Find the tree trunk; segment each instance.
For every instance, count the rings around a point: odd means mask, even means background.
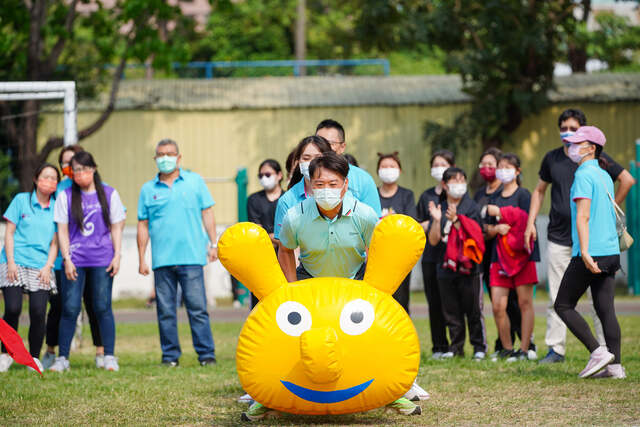
[[[585,48],[581,46],[577,46],[574,44],[570,44],[568,54],[568,59],[573,73],[574,72],[586,72],[586,65],[588,58]]]
[[[31,114],[22,118],[19,132],[17,136],[17,140],[19,167],[18,177],[21,191],[28,191],[32,188],[33,180],[33,173],[38,166],[36,163],[38,158],[37,153],[38,114]],[[22,111],[27,112],[37,111],[40,106],[40,102],[35,100],[26,100],[24,104]]]
[[[306,56],[306,9],[305,0],[298,0],[297,3],[296,20],[295,43],[295,50],[296,60],[304,60]],[[303,76],[306,75],[306,67],[299,67],[299,75]]]

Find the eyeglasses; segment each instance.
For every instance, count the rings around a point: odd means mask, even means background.
[[[564,126],[559,128],[561,132],[565,132],[569,131],[576,132],[578,129],[578,127],[570,127]]]
[[[76,174],[92,171],[94,170],[94,168],[87,166],[84,166],[80,167],[72,168],[73,173]]]
[[[261,179],[264,177],[268,178],[272,176],[273,174],[268,172],[266,173],[260,173],[258,174],[258,178]]]

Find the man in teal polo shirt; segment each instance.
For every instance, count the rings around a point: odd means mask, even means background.
[[[169,138],[158,142],[155,158],[159,173],[156,177],[142,186],[138,206],[138,231],[139,273],[147,276],[150,272],[144,255],[150,237],[151,242],[152,268],[154,272],[158,319],[162,352],[162,364],[173,367],[177,366],[181,352],[177,330],[176,295],[179,282],[190,323],[193,342],[200,364],[204,366],[215,364],[215,349],[207,309],[204,282],[203,266],[217,258],[215,218],[213,212],[214,201],[203,180],[198,174],[179,168],[180,156],[177,143]],[[211,243],[207,249],[207,237],[203,225]]]
[[[294,281],[314,277],[341,277],[362,279],[367,249],[378,217],[371,207],[359,201],[348,191],[349,185],[348,175],[349,165],[343,157],[330,151],[313,160],[309,167],[313,198],[308,198],[290,209],[284,217],[280,238],[282,254],[279,254],[279,260],[287,281]],[[294,250],[300,246],[300,265],[296,271]]]

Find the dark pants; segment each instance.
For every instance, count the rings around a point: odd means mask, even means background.
[[[206,301],[203,267],[199,265],[157,267],[154,272],[156,295],[157,312],[163,361],[177,361],[181,355],[181,350],[178,335],[176,296],[179,282],[190,325],[193,345],[200,361],[215,358],[215,349]]]
[[[28,336],[30,355],[35,358],[39,358],[45,334],[45,322],[47,302],[49,297],[49,291],[42,290],[34,292],[28,292],[29,296],[29,315],[30,323]],[[17,331],[19,324],[19,318],[22,310],[23,296],[24,291],[22,287],[6,287],[2,289],[5,307],[3,319],[13,328]],[[2,344],[2,353],[7,352],[6,348]]]
[[[394,291],[393,297],[405,310],[409,314],[410,287],[411,277],[411,271],[403,281],[395,292]]]
[[[471,275],[456,275],[455,277],[438,279],[444,317],[449,331],[450,344],[449,351],[460,356],[464,355],[465,329],[465,316],[468,325],[470,341],[475,352],[486,352],[486,340],[481,309],[481,302],[482,294],[479,274]]]
[[[115,344],[115,323],[111,304],[113,279],[106,271],[106,267],[77,267],[78,278],[72,281],[67,279],[63,274],[61,283],[62,311],[59,329],[59,355],[68,358],[71,344],[76,327],[77,318],[81,310],[81,303],[85,288],[89,286],[94,310],[98,323],[101,337],[103,341],[105,355],[113,355]]]
[[[575,309],[578,301],[590,286],[595,310],[603,326],[605,340],[608,348],[615,356],[614,363],[620,363],[620,350],[621,334],[619,324],[616,317],[614,304],[615,282],[615,273],[620,267],[620,258],[618,254],[613,256],[593,257],[602,273],[594,274],[587,269],[581,257],[573,257],[570,262],[565,272],[558,291],[554,306],[555,311],[571,331],[585,346],[591,352],[598,348],[599,344],[586,321]]]
[[[314,278],[304,267],[301,263],[296,270],[297,281],[302,280]],[[352,280],[363,280],[366,267],[366,263],[363,264]]]
[[[436,265],[434,262],[422,261],[422,269],[425,295],[428,303],[429,317],[432,345],[432,352],[447,352],[449,348],[449,343],[447,339],[446,328],[446,323],[444,318],[440,293],[436,272]]]
[[[59,290],[57,294],[51,294],[49,300],[50,308],[47,316],[46,327],[46,345],[53,347],[57,346],[59,342],[59,327],[62,310],[61,292]],[[91,294],[91,290],[89,286],[85,286],[83,294],[83,300],[87,314],[94,346],[99,347],[103,345],[96,316],[93,308],[93,304]],[[63,270],[55,270],[56,283],[60,285],[62,280]]]

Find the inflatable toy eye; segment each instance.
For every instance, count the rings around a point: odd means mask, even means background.
[[[288,335],[297,337],[311,328],[312,321],[310,312],[305,306],[297,302],[292,301],[288,301],[281,304],[276,311],[276,322],[281,330]]]
[[[374,309],[370,303],[361,299],[356,299],[345,304],[340,316],[340,326],[343,332],[349,335],[359,335],[365,332],[372,325],[375,318]]]

